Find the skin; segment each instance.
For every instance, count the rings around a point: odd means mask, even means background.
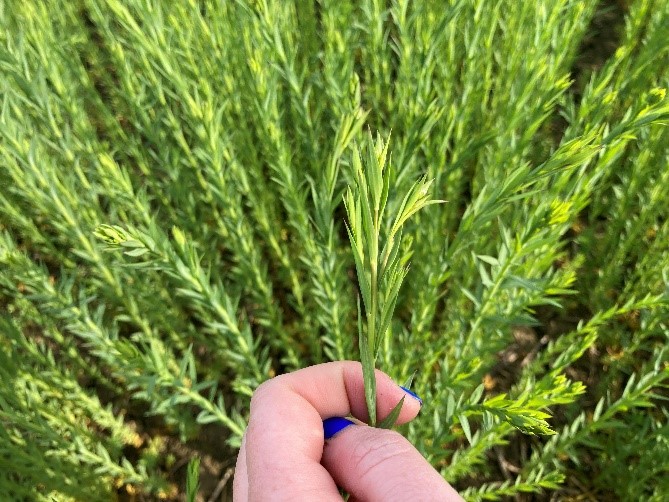
[[[349,492],[351,501],[389,501],[422,500],[458,501],[463,500],[405,438],[394,431],[371,428],[361,423],[346,427],[329,440],[324,442],[322,421],[327,418],[352,415],[363,423],[367,419],[361,363],[345,361],[317,365],[273,378],[260,386],[252,396],[250,418],[237,461],[233,489],[235,502],[258,501],[342,501],[337,486]],[[403,424],[415,418],[420,409],[420,403],[406,394],[389,376],[377,370],[377,416],[382,420],[404,396],[404,402],[397,424]]]

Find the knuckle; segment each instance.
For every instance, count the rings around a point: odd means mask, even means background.
[[[362,441],[358,442],[351,452],[352,457],[351,462],[354,467],[360,481],[364,484],[367,479],[376,477],[386,471],[385,467],[399,456],[409,453],[412,447],[408,441],[400,434],[394,431],[385,431],[380,438],[376,429],[374,436],[370,435]]]

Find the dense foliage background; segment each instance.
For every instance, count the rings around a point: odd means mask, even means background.
[[[669,490],[669,408],[665,405],[669,380],[669,127],[669,2],[658,0],[603,2],[573,0],[317,1],[117,0],[0,0],[0,497],[4,500],[146,500],[179,498],[188,460],[200,456],[200,500],[225,498],[252,390],[272,375],[329,359],[357,359],[357,281],[341,195],[352,181],[351,157],[371,147],[368,130],[390,141],[389,209],[396,210],[408,188],[422,176],[432,179],[431,195],[448,203],[428,206],[406,223],[403,252],[411,264],[377,365],[401,383],[415,372],[413,387],[426,401],[420,418],[402,431],[443,475],[471,500],[486,498],[661,499]]]

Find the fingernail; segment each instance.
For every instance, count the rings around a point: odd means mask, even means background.
[[[354,424],[354,422],[348,419],[340,417],[334,417],[323,420],[324,436],[326,440],[330,439],[339,432],[345,428],[349,426]]]
[[[416,393],[415,393],[407,388],[400,386],[403,391],[404,391],[413,398],[417,400],[420,404],[422,407],[423,401]]]

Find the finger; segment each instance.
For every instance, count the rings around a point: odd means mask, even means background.
[[[248,479],[246,463],[246,449],[245,445],[246,441],[246,435],[243,436],[235,468],[233,482],[233,502],[245,502],[249,500],[248,494],[249,490],[248,483]]]
[[[269,380],[259,387],[254,394],[251,404],[251,415],[245,437],[246,462],[250,500],[276,498],[278,493],[287,499],[306,500],[318,494],[320,500],[341,500],[337,488],[330,475],[320,462],[323,451],[324,440],[322,419],[351,414],[362,420],[367,420],[361,365],[355,362],[335,362],[310,367]],[[379,418],[384,418],[400,400],[406,396],[405,392],[384,373],[377,371],[377,411]],[[398,418],[398,423],[406,422],[415,417],[421,407],[416,399],[406,399]]]
[[[322,463],[330,473],[337,484],[351,494],[351,500],[381,500],[385,501],[426,500],[463,501],[459,495],[420,454],[409,441],[397,432],[369,427],[362,425],[350,425],[342,430],[325,444]]]

